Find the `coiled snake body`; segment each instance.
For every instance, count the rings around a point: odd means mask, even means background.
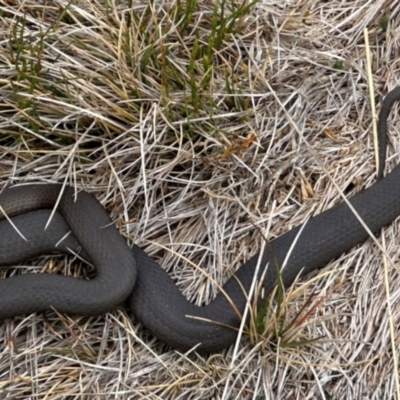
[[[205,352],[217,351],[234,343],[241,320],[232,303],[241,314],[246,306],[246,295],[251,287],[260,253],[255,255],[238,269],[211,303],[203,307],[198,307],[189,302],[181,293],[168,275],[157,263],[138,247],[129,248],[98,201],[91,195],[85,192],[76,193],[72,187],[50,184],[12,187],[4,189],[0,196],[0,265],[11,265],[39,255],[57,252],[79,252],[80,246],[84,249],[83,256],[91,261],[96,269],[96,277],[88,281],[60,275],[44,274],[24,274],[0,280],[0,319],[11,318],[18,315],[55,309],[60,312],[84,315],[100,314],[113,309],[128,299],[128,303],[133,312],[154,335],[174,348],[186,350],[196,346],[198,351]],[[294,241],[299,236],[282,272],[282,281],[285,286],[290,285],[300,273],[304,275],[324,265],[366,239],[368,234],[346,203],[342,203],[308,220],[298,236],[301,226],[294,228],[271,242],[263,254],[259,275],[264,272],[264,267],[269,263],[263,282],[264,291],[268,294],[278,278],[276,266],[282,265]],[[349,200],[352,205],[372,232],[376,232],[400,215],[400,165],[392,172]],[[386,96],[381,109],[378,126],[380,159],[379,177],[382,176],[386,147],[386,122],[393,103],[400,98],[400,86]],[[56,211],[51,215],[56,203]]]

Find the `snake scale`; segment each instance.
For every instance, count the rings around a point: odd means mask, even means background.
[[[345,201],[309,219],[305,224],[294,228],[270,242],[263,254],[257,253],[237,270],[210,304],[200,307],[194,305],[183,296],[167,273],[150,257],[136,245],[130,248],[112,223],[106,211],[94,197],[85,191],[78,192],[72,187],[55,184],[32,184],[4,188],[0,194],[0,266],[14,265],[44,254],[78,252],[93,264],[97,275],[89,281],[57,274],[27,273],[0,280],[0,319],[11,318],[15,316],[54,309],[59,312],[83,315],[97,315],[111,310],[126,301],[135,316],[158,338],[174,348],[186,351],[194,346],[201,352],[216,352],[234,342],[256,269],[258,259],[262,261],[257,279],[269,264],[261,285],[268,294],[277,280],[277,267],[282,265],[295,239],[296,243],[281,274],[283,284],[288,287],[297,277],[321,267],[368,238],[368,234]],[[378,128],[380,163],[377,183],[350,198],[350,202],[372,232],[376,232],[400,215],[400,165],[382,179],[386,148],[386,124],[393,103],[400,98],[400,87],[395,87],[384,99],[379,116]]]

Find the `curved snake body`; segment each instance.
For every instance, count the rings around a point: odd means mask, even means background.
[[[101,314],[116,307],[128,298],[128,304],[139,320],[157,337],[174,348],[187,350],[195,346],[198,352],[215,352],[234,343],[241,318],[232,306],[232,302],[241,315],[244,310],[259,258],[260,252],[243,264],[211,303],[202,307],[195,306],[183,296],[167,273],[150,257],[135,245],[131,250],[111,222],[110,218],[97,200],[86,192],[75,193],[74,188],[53,184],[40,185],[30,185],[7,188],[0,194],[0,204],[10,222],[0,215],[0,260],[0,265],[14,264],[39,255],[57,252],[79,252],[81,245],[84,250],[83,256],[89,259],[96,268],[96,278],[87,281],[59,275],[45,274],[24,274],[0,280],[0,319],[9,318],[22,314],[55,309],[60,312],[87,315]],[[300,275],[306,274],[325,265],[367,238],[368,233],[344,201],[332,208],[308,220],[305,225],[294,228],[271,242],[264,252],[258,278],[264,273],[264,267],[269,264],[262,284],[265,293],[269,293],[277,279],[277,266],[282,266],[290,249],[290,255],[281,274],[283,285],[288,286]],[[351,204],[372,232],[376,232],[400,215],[400,166],[397,166],[390,174],[350,199]],[[381,109],[378,128],[379,132],[380,165],[379,177],[383,172],[386,138],[386,122],[393,103],[400,98],[400,86],[386,96]],[[295,247],[290,248],[296,239]],[[51,213],[57,203],[56,211]]]

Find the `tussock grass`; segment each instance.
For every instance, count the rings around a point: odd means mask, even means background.
[[[199,305],[212,299],[219,287],[236,268],[259,249],[263,239],[256,226],[271,239],[342,200],[327,172],[347,196],[373,184],[375,168],[366,53],[371,53],[371,71],[377,103],[400,80],[397,64],[399,36],[400,5],[395,2],[340,1],[254,2],[175,0],[161,2],[105,1],[0,1],[0,185],[24,182],[67,182],[94,193],[109,212],[125,239],[141,246],[167,269],[185,295]],[[98,318],[81,318],[50,313],[17,318],[0,323],[0,399],[283,399],[308,398],[385,399],[398,398],[396,362],[400,321],[398,296],[400,280],[397,268],[387,264],[387,295],[382,257],[372,240],[344,255],[318,274],[300,281],[265,305],[266,321],[256,321],[249,339],[243,339],[238,347],[206,357],[181,354],[166,347],[120,309]],[[37,271],[57,270],[76,275],[84,273],[81,266],[64,257],[43,257],[35,263]],[[386,251],[396,265],[399,258],[397,222],[384,229]],[[389,142],[389,170],[399,161],[400,140],[394,122],[399,118],[393,113]],[[200,267],[196,269],[182,261],[181,254]],[[364,42],[363,29],[368,27],[369,47]]]

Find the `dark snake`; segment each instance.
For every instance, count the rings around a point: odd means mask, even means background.
[[[237,270],[210,304],[199,308],[184,297],[167,273],[150,257],[138,247],[130,248],[113,224],[101,204],[91,195],[84,191],[77,193],[73,187],[54,184],[31,184],[5,188],[0,195],[0,265],[14,265],[41,255],[55,253],[79,253],[95,266],[96,276],[89,280],[55,274],[27,273],[0,280],[0,319],[12,318],[18,315],[50,310],[77,315],[98,315],[114,309],[126,300],[134,315],[158,338],[174,348],[184,350],[194,347],[201,352],[215,352],[230,345],[235,341],[260,257],[261,261],[257,279],[266,271],[261,284],[265,293],[270,293],[277,280],[277,272],[282,265],[295,239],[296,243],[281,273],[282,284],[286,287],[292,284],[297,277],[321,267],[368,238],[368,233],[345,202],[338,204],[270,242],[261,256],[258,252]],[[375,233],[400,215],[400,165],[383,178],[350,199],[351,204],[371,231]],[[400,87],[396,87],[384,99],[379,116],[378,129],[380,163],[378,178],[382,178],[386,149],[387,120],[393,103],[400,98]]]

